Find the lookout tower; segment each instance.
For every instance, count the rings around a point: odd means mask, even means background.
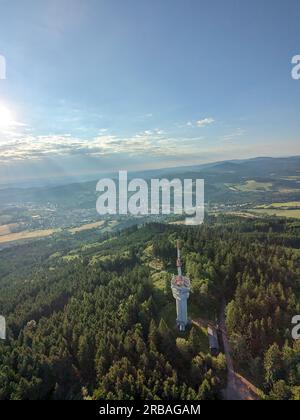
[[[177,276],[173,276],[171,283],[171,285],[173,296],[176,301],[177,318],[176,322],[178,327],[180,331],[185,331],[188,323],[187,303],[190,293],[190,280],[186,277],[183,276],[182,271],[182,263],[181,256],[180,243],[181,242],[177,241],[177,268],[178,272]]]

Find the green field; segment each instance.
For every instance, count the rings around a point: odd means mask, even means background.
[[[257,206],[255,209],[251,210],[251,212],[256,214],[263,215],[283,217],[300,219],[300,201],[292,201],[288,202],[274,202],[274,203]]]
[[[284,178],[280,178],[283,180],[292,181],[296,181],[300,180],[300,176],[288,176]]]
[[[269,191],[272,189],[273,185],[271,182],[267,182],[263,183],[264,182],[258,182],[254,180],[249,180],[242,184],[230,185],[230,189],[240,192],[260,192]]]
[[[264,208],[266,209],[254,209],[250,211],[253,212],[253,213],[262,215],[275,216],[281,217],[292,218],[300,219],[300,209],[292,210],[284,209],[286,210],[281,209],[275,210],[277,209]]]
[[[273,203],[265,205],[257,206],[257,209],[282,209],[282,208],[290,210],[292,209],[299,208],[300,210],[300,201],[293,201],[289,202]]]

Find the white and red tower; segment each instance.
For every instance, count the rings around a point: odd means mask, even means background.
[[[177,242],[177,265],[178,275],[173,277],[171,283],[172,292],[176,302],[177,318],[176,322],[178,327],[180,331],[185,331],[188,324],[188,320],[187,301],[189,299],[190,291],[190,280],[186,277],[183,276],[182,271],[182,265],[180,245],[179,239]]]

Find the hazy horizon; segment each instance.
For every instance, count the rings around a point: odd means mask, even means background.
[[[105,176],[116,176],[119,171],[110,171],[98,171],[90,173],[76,174],[57,175],[49,177],[31,178],[19,180],[3,183],[0,180],[0,189],[11,188],[26,188],[37,187],[66,185],[74,183],[80,183],[96,181]],[[142,169],[137,169],[127,172],[130,174],[143,174],[145,175],[161,171],[163,175],[166,170],[170,173],[173,169],[176,176],[176,170],[183,172],[185,168],[187,171],[191,168],[203,167],[212,165],[216,165],[228,162],[244,162],[256,160],[266,160],[270,159],[274,160],[279,159],[291,159],[300,157],[300,155],[274,156],[269,156],[258,156],[242,159],[236,159],[220,160],[190,165],[174,166],[170,166]]]

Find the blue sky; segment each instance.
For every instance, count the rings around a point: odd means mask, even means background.
[[[0,0],[0,55],[5,57],[7,64],[7,80],[0,80],[0,175],[2,183],[18,179],[67,175],[78,176],[110,170],[152,168],[194,164],[219,160],[269,155],[274,156],[300,154],[300,82],[291,79],[292,57],[300,53],[299,21],[300,17],[300,4],[297,0],[44,0]]]

